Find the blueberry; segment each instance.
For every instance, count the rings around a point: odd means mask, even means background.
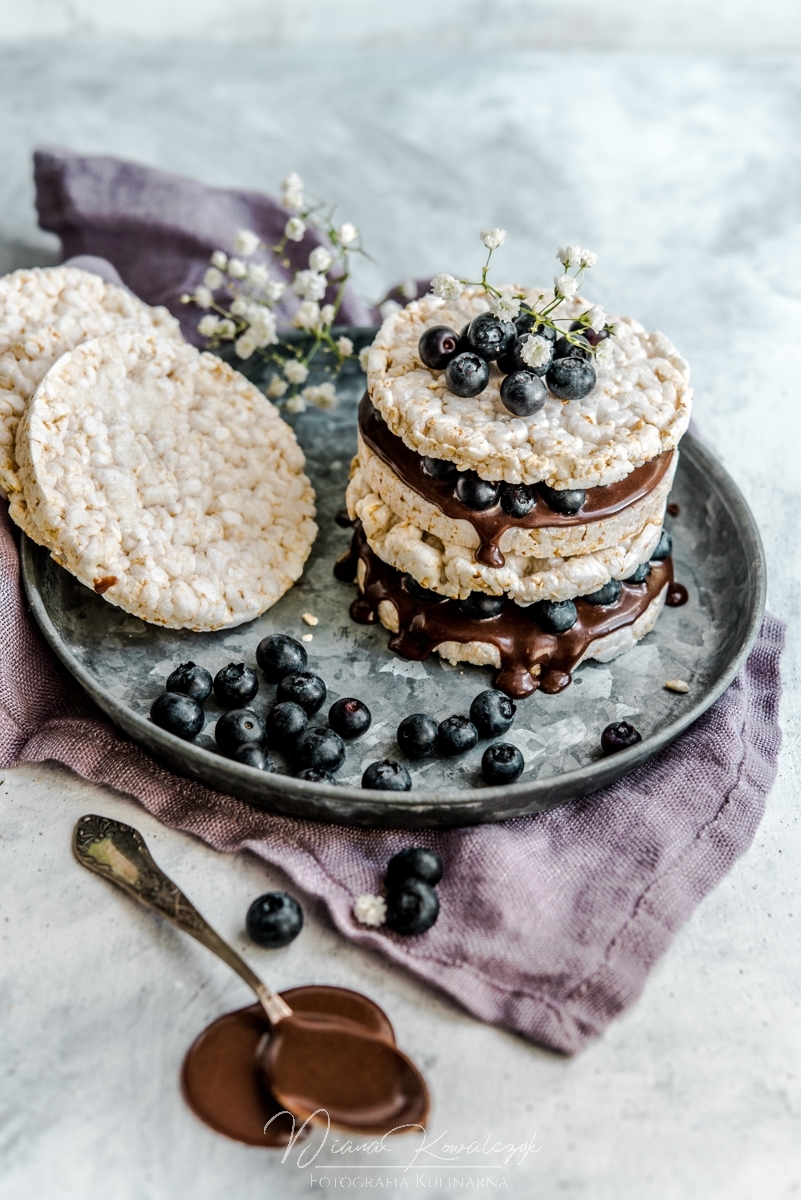
[[[541,601],[532,605],[529,610],[537,623],[544,631],[555,634],[559,634],[568,631],[575,623],[578,615],[575,603],[571,600],[563,601]]]
[[[644,563],[637,567],[634,573],[623,582],[629,584],[641,584],[647,579],[651,572],[651,568],[649,563]]]
[[[411,778],[405,767],[396,762],[386,759],[380,762],[371,763],[363,773],[361,784],[362,788],[380,790],[409,791],[413,788]]]
[[[583,596],[582,599],[589,604],[599,606],[608,606],[617,603],[621,594],[622,586],[620,582],[616,580],[610,580],[607,584],[591,593]]]
[[[592,347],[596,346],[602,341],[609,337],[609,332],[605,329],[599,332],[594,331],[590,326],[583,325],[581,321],[574,321],[569,328],[571,332],[581,330],[583,336]]]
[[[300,734],[292,748],[292,755],[295,765],[300,769],[307,767],[319,767],[332,773],[336,772],[345,761],[346,752],[343,740],[334,730],[323,728],[310,728]]]
[[[540,324],[535,325],[535,318],[530,314],[522,312],[516,317],[514,324],[520,336],[529,333],[533,333],[550,341],[554,342],[558,335],[556,329],[550,325]]]
[[[501,385],[500,390],[501,399],[507,410],[517,416],[533,416],[542,409],[547,399],[547,390],[540,377],[527,369],[517,371],[506,376]]]
[[[548,361],[540,367],[532,367],[525,360],[522,353],[528,339],[527,334],[516,338],[511,347],[504,355],[497,360],[498,369],[507,375],[514,372],[524,370],[540,376],[545,374],[550,363],[552,355],[549,354]]]
[[[517,336],[517,331],[512,321],[504,322],[491,313],[487,312],[479,315],[470,324],[467,331],[467,340],[472,351],[484,360],[491,361],[506,353],[510,348]]]
[[[304,670],[307,664],[307,652],[301,643],[287,635],[278,634],[265,637],[259,643],[256,650],[256,658],[258,665],[269,682],[278,682],[289,673]]]
[[[420,879],[409,878],[397,887],[390,890],[387,896],[387,912],[386,923],[389,928],[403,936],[412,936],[422,934],[432,927],[436,921],[439,913],[439,902],[436,891],[428,884]]]
[[[490,689],[478,694],[471,703],[470,718],[482,738],[493,738],[506,733],[513,723],[516,710],[516,706],[509,697],[498,691]]]
[[[249,708],[227,710],[217,721],[214,736],[220,751],[231,758],[237,749],[244,744],[251,743],[261,744],[264,740],[266,731],[262,718]]]
[[[527,515],[534,506],[536,498],[532,490],[523,484],[511,485],[507,484],[502,487],[500,502],[503,511],[514,518],[521,518]]]
[[[450,391],[455,395],[461,397],[472,397],[477,395],[485,389],[489,381],[490,373],[489,365],[484,359],[469,351],[465,351],[458,354],[449,362],[445,370],[446,383]]]
[[[180,693],[189,696],[202,703],[210,694],[212,689],[212,676],[208,670],[189,661],[181,664],[171,673],[166,682],[166,691]]]
[[[328,771],[321,767],[307,767],[297,772],[296,778],[304,781],[325,783],[330,785],[338,783],[335,777]]]
[[[539,490],[541,495],[550,508],[563,515],[574,515],[582,508],[586,500],[586,491],[581,489],[555,489],[540,483]]]
[[[420,584],[410,575],[406,574],[403,578],[407,591],[416,599],[421,602],[430,603],[435,603],[443,601],[444,597],[433,591],[424,587]]]
[[[467,336],[471,322],[467,322],[461,329],[458,336],[457,353],[468,351],[470,351],[470,347]]]
[[[457,472],[456,465],[450,461],[426,456],[422,456],[422,463],[425,473],[434,478],[440,480],[451,480],[456,476]]]
[[[437,744],[439,752],[447,756],[456,756],[471,750],[476,746],[478,739],[478,732],[475,726],[467,717],[460,715],[453,715],[441,722],[438,727]]]
[[[252,742],[240,744],[231,756],[234,760],[259,770],[270,772],[274,771],[274,765],[260,744]]]
[[[486,749],[482,757],[482,772],[486,781],[491,784],[511,784],[519,778],[524,769],[524,759],[519,749],[511,744],[503,743],[495,743]]]
[[[276,698],[279,702],[288,701],[296,703],[302,707],[308,715],[312,715],[322,707],[327,694],[327,689],[323,680],[313,673],[306,671],[297,671],[284,676],[279,683],[276,693]]]
[[[582,399],[592,391],[596,383],[596,372],[593,364],[580,358],[569,357],[553,360],[546,374],[546,381],[548,389],[554,397],[564,400]]]
[[[560,337],[556,342],[554,346],[553,359],[576,358],[587,360],[591,359],[591,347],[589,341],[583,335],[576,335],[578,340],[574,342],[569,341],[565,336]]]
[[[270,744],[280,748],[294,740],[307,728],[308,718],[304,709],[297,703],[286,701],[275,705],[266,716],[265,721],[266,733]]]
[[[409,847],[395,854],[388,864],[385,879],[388,888],[393,888],[412,878],[421,880],[434,888],[442,877],[442,863],[438,854],[429,848],[421,847]]]
[[[651,555],[651,561],[662,561],[668,558],[672,552],[672,545],[673,541],[672,536],[667,530],[663,528],[659,541],[655,549]]]
[[[425,714],[418,713],[405,717],[399,725],[396,736],[399,747],[411,760],[420,759],[431,755],[436,747],[437,737],[437,721]]]
[[[486,620],[494,618],[501,614],[505,606],[505,596],[494,596],[474,590],[466,599],[459,601],[459,608],[464,615],[473,620]]]
[[[627,721],[609,724],[603,731],[601,738],[601,744],[604,755],[608,755],[623,750],[640,742],[642,738],[639,732]]]
[[[438,325],[426,330],[420,338],[418,344],[418,354],[423,364],[431,370],[443,370],[456,353],[459,337],[456,331],[449,327],[442,325]]]
[[[202,729],[205,722],[204,710],[198,700],[182,693],[167,691],[155,699],[150,711],[150,719],[158,726],[186,740],[192,740]]]
[[[498,502],[501,489],[501,484],[483,480],[473,470],[460,473],[455,490],[458,499],[467,507],[474,511],[483,511],[495,506]]]
[[[252,903],[247,911],[246,924],[247,933],[254,942],[265,948],[278,948],[288,945],[297,937],[303,926],[304,921],[302,909],[295,898],[283,892],[272,892],[261,896]]]
[[[362,701],[354,698],[341,698],[330,707],[328,719],[330,727],[343,738],[353,738],[361,736],[369,729],[372,721],[370,710]]]
[[[254,698],[258,691],[259,682],[255,672],[242,663],[236,664],[230,663],[216,674],[213,685],[215,697],[222,707],[231,709],[244,707]]]

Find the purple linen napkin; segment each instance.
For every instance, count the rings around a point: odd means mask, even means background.
[[[337,928],[350,939],[381,952],[447,993],[475,1015],[568,1054],[578,1050],[639,995],[650,967],[669,945],[676,930],[751,843],[775,775],[779,745],[779,663],[785,626],[768,614],[746,666],[718,703],[654,761],[606,790],[546,814],[506,822],[447,831],[406,833],[345,828],[276,816],[172,774],[108,722],[54,658],[32,621],[21,587],[14,532],[4,503],[0,515],[0,766],[9,767],[21,761],[59,760],[85,778],[130,794],[161,821],[225,851],[249,850],[287,873],[300,889],[324,902]],[[352,916],[353,899],[365,892],[378,892],[388,857],[411,842],[434,847],[444,861],[440,920],[424,937],[407,939],[357,924]]]

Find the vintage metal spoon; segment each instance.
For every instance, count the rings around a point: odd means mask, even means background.
[[[188,933],[228,964],[253,989],[273,1029],[261,1061],[272,1094],[288,1109],[304,1120],[308,1117],[353,1131],[382,1134],[408,1124],[424,1125],[429,1109],[428,1090],[417,1068],[392,1042],[340,1015],[295,1011],[262,981],[234,949],[223,940],[153,860],[140,833],[130,826],[102,816],[86,815],[75,826],[73,848],[80,864],[114,883]]]

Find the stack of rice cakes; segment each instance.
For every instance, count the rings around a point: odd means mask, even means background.
[[[209,631],[251,620],[275,603],[300,576],[316,533],[314,495],[294,433],[260,392],[227,364],[184,343],[176,321],[163,309],[154,309],[90,273],[68,267],[18,272],[0,281],[0,474],[14,522],[84,584],[133,615],[164,627]]]
[[[488,307],[484,292],[473,287],[450,303],[429,295],[386,319],[368,356],[368,391],[360,406],[358,451],[347,493],[348,515],[358,522],[349,562],[361,594],[350,609],[357,622],[379,621],[394,634],[389,646],[407,658],[420,659],[435,649],[448,662],[495,666],[497,687],[518,698],[539,688],[553,694],[570,684],[572,670],[587,658],[606,662],[631,648],[654,628],[672,580],[672,566],[661,525],[678,460],[677,446],[690,418],[689,368],[666,337],[623,318],[608,367],[597,364],[597,386],[582,400],[561,401],[550,396],[539,413],[523,419],[508,412],[500,398],[501,373],[493,365],[488,387],[475,398],[458,398],[447,389],[444,373],[423,366],[416,348],[423,331],[439,324],[459,330]],[[468,506],[457,496],[456,485],[463,471],[498,485],[498,501],[480,512]],[[530,486],[536,502],[525,518],[509,517],[502,504],[504,486]],[[565,504],[549,490],[585,492],[577,512],[564,513]],[[560,307],[559,317],[576,318],[588,305],[580,296]],[[537,302],[543,293],[529,292],[529,302]]]

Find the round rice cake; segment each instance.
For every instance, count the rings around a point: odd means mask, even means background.
[[[18,427],[17,448],[23,497],[12,496],[11,513],[15,520],[22,500],[24,528],[79,580],[131,614],[158,625],[204,631],[240,624],[267,610],[299,578],[316,534],[314,495],[294,433],[258,389],[219,358],[155,331],[122,324],[115,332],[85,343],[61,358],[40,384]]]
[[[21,491],[15,454],[15,438],[17,425],[32,395],[47,372],[62,355],[84,342],[109,332],[123,322],[130,321],[158,329],[162,334],[182,340],[178,322],[162,307],[151,307],[123,288],[108,284],[95,274],[74,267],[52,267],[19,270],[0,279],[0,489],[9,495]]]
[[[587,488],[619,481],[638,466],[676,447],[689,422],[692,396],[688,365],[663,333],[647,333],[635,320],[621,318],[619,334],[612,338],[613,362],[607,367],[597,364],[597,385],[584,399],[564,402],[549,396],[541,412],[529,417],[515,417],[500,401],[500,386],[504,375],[493,365],[488,387],[475,398],[456,397],[446,386],[445,374],[423,367],[416,348],[424,330],[440,323],[458,330],[489,306],[481,288],[467,288],[458,300],[446,302],[429,294],[386,318],[369,352],[367,373],[369,396],[393,433],[415,452],[451,461],[461,470],[471,469],[487,480],[532,484],[542,482],[554,488]],[[572,319],[587,308],[588,302],[578,296],[560,306],[557,316]],[[540,301],[543,292],[527,290],[529,301]]]

